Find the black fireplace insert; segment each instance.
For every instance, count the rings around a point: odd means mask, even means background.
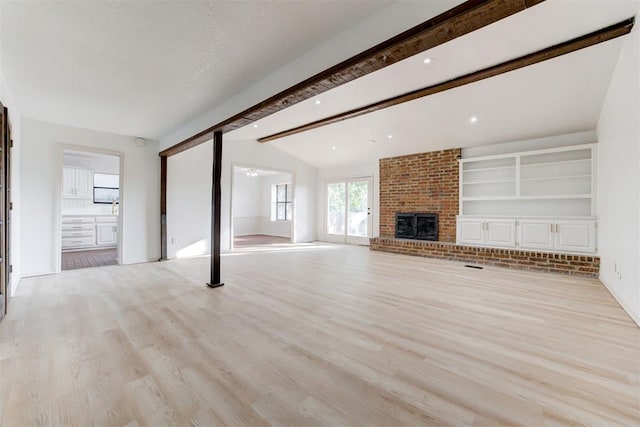
[[[438,214],[432,213],[396,213],[396,218],[395,237],[398,238],[423,240],[436,241],[438,240]]]

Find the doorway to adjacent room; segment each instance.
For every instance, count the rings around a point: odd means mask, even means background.
[[[64,148],[61,152],[60,184],[59,257],[58,270],[71,270],[120,264],[122,259],[121,236],[121,214],[122,176],[121,172],[122,154],[88,150],[77,148]]]

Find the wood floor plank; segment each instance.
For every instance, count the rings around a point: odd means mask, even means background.
[[[597,280],[493,268],[471,270],[458,263],[374,252],[362,247],[319,245],[286,245],[222,256],[224,287],[213,290],[204,286],[209,274],[208,257],[136,265],[100,267],[23,280],[0,327],[0,426],[50,425],[61,426],[264,426],[431,425],[435,426],[566,425],[640,426],[640,331]]]

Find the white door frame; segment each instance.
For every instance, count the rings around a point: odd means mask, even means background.
[[[56,197],[54,203],[56,215],[56,219],[55,236],[54,240],[55,244],[54,252],[56,257],[55,272],[60,274],[62,259],[62,207],[61,198],[63,174],[63,155],[64,151],[78,151],[94,154],[109,155],[119,157],[119,191],[120,199],[118,205],[118,210],[117,253],[118,265],[122,265],[124,257],[125,250],[123,242],[124,230],[124,220],[123,222],[125,201],[124,194],[124,177],[125,173],[124,164],[124,153],[119,151],[114,151],[91,147],[65,144],[58,144],[58,170],[56,184]]]
[[[271,167],[239,162],[231,162],[231,177],[230,206],[230,215],[229,222],[230,226],[229,239],[229,250],[234,251],[234,238],[235,234],[234,225],[234,202],[233,197],[235,186],[235,169],[238,167],[275,172],[282,174],[289,174],[291,177],[291,187],[293,191],[292,205],[293,217],[290,226],[290,239],[291,243],[295,243],[295,224],[297,219],[296,210],[296,191],[295,187],[296,181],[296,175],[294,171],[280,169]]]
[[[373,175],[359,175],[354,176],[335,178],[329,178],[324,181],[323,190],[323,210],[322,219],[324,240],[328,242],[367,245],[369,245],[369,240],[373,235]],[[368,180],[368,214],[367,237],[348,236],[348,183],[352,181],[361,181]],[[344,236],[340,235],[332,235],[327,232],[328,218],[328,193],[327,189],[328,185],[334,183],[345,183],[345,232]]]

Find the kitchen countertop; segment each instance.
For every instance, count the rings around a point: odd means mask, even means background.
[[[94,213],[74,213],[70,214],[66,213],[63,213],[62,216],[65,217],[98,217],[113,216],[117,217],[118,215],[119,214],[114,214]]]

